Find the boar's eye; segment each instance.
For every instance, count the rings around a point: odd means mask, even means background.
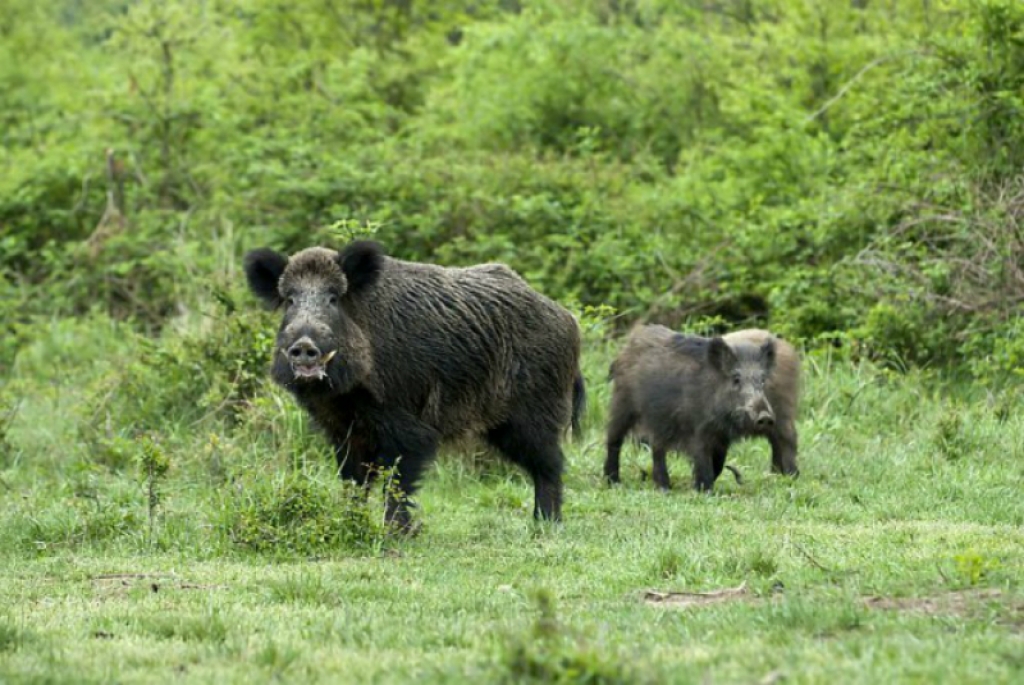
[[[741,385],[741,377],[739,373],[734,373],[732,376],[732,383],[734,387],[739,388]]]
[[[332,306],[336,306],[338,303],[338,295],[331,293],[328,298],[328,303]]]
[[[288,306],[293,306],[296,304],[296,300],[295,297],[294,297],[289,296],[286,300]]]

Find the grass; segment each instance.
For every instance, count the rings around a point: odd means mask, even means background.
[[[726,474],[709,497],[685,489],[689,465],[679,456],[669,460],[677,490],[663,495],[642,478],[650,457],[637,445],[625,450],[622,486],[607,488],[600,477],[608,347],[591,343],[585,363],[592,393],[583,436],[568,444],[565,524],[536,526],[531,522],[532,489],[521,474],[480,452],[443,454],[418,497],[423,531],[415,539],[390,539],[380,531],[380,497],[365,506],[332,477],[326,452],[285,397],[265,384],[227,413],[211,405],[204,419],[178,420],[173,405],[111,405],[98,397],[135,343],[103,322],[56,323],[23,352],[3,394],[18,398],[0,452],[0,682],[255,682],[775,682],[1019,682],[1024,675],[1024,413],[997,411],[983,389],[950,386],[922,374],[897,375],[819,353],[808,356],[805,401],[800,427],[802,476],[794,481],[770,475],[767,443],[745,442],[729,456],[746,477],[742,486]],[[154,371],[168,386],[178,382],[172,354]],[[146,466],[154,453],[166,460],[166,472]]]

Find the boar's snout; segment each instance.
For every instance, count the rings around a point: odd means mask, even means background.
[[[303,365],[312,365],[318,363],[322,355],[320,350],[309,336],[303,336],[287,349],[287,356],[292,364]]]
[[[773,426],[775,422],[775,415],[771,406],[765,397],[761,396],[749,405],[748,410],[748,415],[751,421],[760,429],[766,429]]]
[[[295,380],[311,380],[316,381],[328,378],[327,365],[335,355],[336,350],[325,354],[320,349],[309,336],[303,336],[286,348],[282,346],[281,353],[288,361],[288,365]]]

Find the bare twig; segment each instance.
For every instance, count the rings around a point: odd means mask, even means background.
[[[906,51],[894,54],[881,56],[873,60],[866,65],[852,78],[844,84],[842,88],[820,108],[805,119],[805,123],[809,123],[823,114],[829,109],[849,91],[856,82],[872,69],[888,61],[909,55],[922,54],[918,51]]]
[[[819,569],[827,573],[832,573],[833,570],[819,562],[805,547],[795,540],[790,540],[794,547],[813,565]]]

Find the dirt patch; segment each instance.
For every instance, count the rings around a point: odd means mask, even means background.
[[[744,583],[737,587],[704,592],[676,592],[670,591],[666,592],[651,590],[643,591],[642,600],[649,605],[686,609],[733,601],[743,601],[752,598]]]
[[[152,593],[164,590],[206,590],[223,588],[223,585],[194,583],[185,581],[172,573],[119,573],[117,574],[105,574],[92,577],[93,586],[105,594],[115,594],[146,585]]]
[[[1004,597],[1000,590],[992,590],[959,591],[928,597],[904,597],[900,598],[875,596],[865,598],[864,602],[869,608],[885,610],[913,611],[930,615],[965,615],[972,612],[980,602],[1000,600]]]
[[[869,609],[906,611],[932,616],[945,616],[966,617],[975,616],[984,611],[987,605],[995,606],[996,619],[995,623],[1009,628],[1015,632],[1024,632],[1024,599],[1008,596],[999,589],[953,591],[928,597],[868,597],[863,600]]]

